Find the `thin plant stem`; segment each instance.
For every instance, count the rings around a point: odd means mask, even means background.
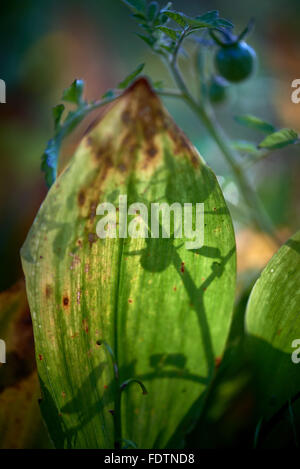
[[[273,225],[268,215],[265,211],[260,201],[248,180],[247,176],[242,170],[237,160],[237,156],[230,145],[227,137],[214,116],[211,110],[209,110],[200,103],[195,100],[189,91],[183,79],[177,64],[177,58],[180,47],[187,31],[188,30],[184,30],[178,42],[177,47],[168,66],[176,84],[181,92],[182,98],[193,111],[204,125],[209,133],[220,149],[231,169],[239,186],[240,190],[245,201],[250,210],[251,217],[256,227],[264,232],[267,232],[275,240],[276,244],[280,244],[280,241],[276,235]]]
[[[160,89],[155,89],[156,93],[161,96],[168,97],[173,97],[182,99],[183,98],[183,94],[178,90]]]
[[[243,164],[241,165],[241,169],[244,171],[246,171],[253,167],[255,164],[266,159],[267,158],[273,153],[270,149],[269,151],[265,151],[255,156],[250,159],[246,159],[248,160]]]

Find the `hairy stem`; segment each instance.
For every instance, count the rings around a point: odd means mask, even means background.
[[[196,114],[200,117],[206,128],[219,147],[231,169],[240,188],[243,197],[250,210],[251,217],[256,227],[270,234],[278,243],[278,240],[274,232],[273,225],[260,201],[260,200],[250,184],[246,175],[237,163],[235,155],[231,147],[228,142],[227,138],[222,129],[214,118],[207,113],[205,109],[201,108],[193,103],[189,103]]]
[[[196,101],[188,90],[177,65],[177,51],[173,56],[169,66],[172,75],[178,87],[182,94],[182,98],[199,118],[220,149],[231,169],[239,186],[242,195],[246,203],[250,210],[251,217],[254,223],[257,228],[270,234],[277,244],[280,244],[271,221],[268,215],[265,211],[260,201],[248,180],[247,176],[242,170],[238,163],[236,154],[231,147],[223,130],[216,120],[212,112]]]

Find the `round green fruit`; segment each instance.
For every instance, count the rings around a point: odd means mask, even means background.
[[[227,93],[228,83],[223,77],[218,76],[214,76],[210,81],[208,90],[210,102],[213,104],[219,104],[225,101],[227,97]]]
[[[216,52],[215,61],[216,67],[220,75],[229,81],[234,83],[242,81],[249,77],[253,71],[256,61],[256,52],[248,45],[244,41],[222,47]]]

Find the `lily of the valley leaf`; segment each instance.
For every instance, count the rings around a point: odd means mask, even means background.
[[[113,448],[122,441],[131,441],[139,448],[164,448],[179,444],[185,432],[200,415],[204,396],[215,374],[216,366],[221,359],[230,325],[235,288],[235,243],[231,219],[215,176],[168,114],[146,80],[140,77],[114,104],[95,127],[84,137],[68,167],[51,187],[22,248],[22,260],[33,321],[37,354],[44,357],[37,364],[43,392],[41,410],[56,447],[85,448]],[[205,215],[204,247],[196,250],[185,249],[185,238],[98,238],[96,228],[100,218],[96,211],[99,203],[108,202],[117,206],[121,194],[127,194],[129,204],[140,202],[149,207],[151,203],[204,203]],[[146,388],[147,396],[143,394],[138,386],[127,386],[120,399],[120,384],[139,381]],[[110,345],[114,358],[113,363],[103,344]]]
[[[269,418],[300,391],[300,378],[299,367],[293,359],[293,352],[296,352],[296,339],[300,339],[300,232],[298,232],[283,245],[266,266],[251,292],[246,313],[246,328],[247,334],[246,347],[255,375],[255,384],[257,397],[259,404],[260,414],[257,418],[262,416]]]

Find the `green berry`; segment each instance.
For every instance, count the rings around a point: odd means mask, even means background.
[[[239,82],[244,80],[250,76],[253,71],[256,61],[256,52],[249,45],[242,41],[231,45],[226,45],[218,50],[215,59],[216,68],[221,76],[231,82]]]
[[[225,101],[227,97],[227,93],[228,83],[223,77],[218,76],[214,76],[210,81],[208,90],[210,102],[214,104],[219,104]]]

